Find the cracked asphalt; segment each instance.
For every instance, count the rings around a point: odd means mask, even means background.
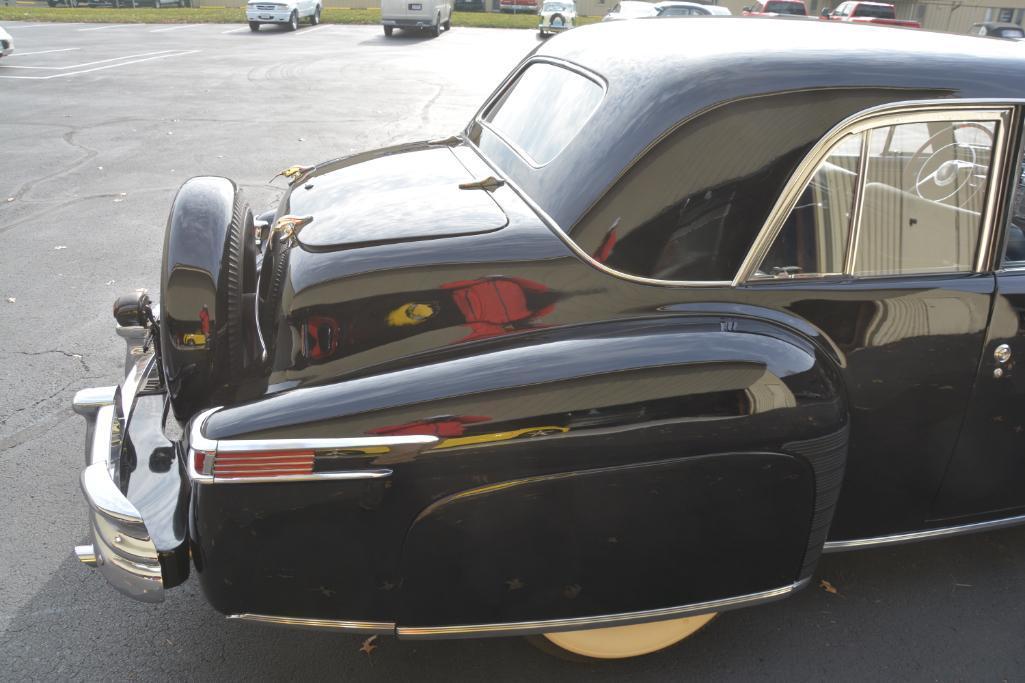
[[[120,375],[124,349],[113,331],[110,305],[117,293],[156,286],[166,212],[177,186],[194,174],[228,175],[243,185],[257,210],[273,204],[283,185],[270,179],[284,168],[405,140],[444,136],[459,130],[485,96],[537,40],[531,31],[456,28],[435,41],[408,34],[386,42],[378,27],[330,26],[291,34],[267,27],[257,35],[240,26],[210,25],[181,27],[9,24],[19,56],[0,60],[0,680],[249,679],[523,680],[527,679],[648,680],[1013,680],[1025,670],[1025,530],[1019,529],[909,546],[825,557],[812,587],[786,601],[724,615],[679,647],[638,660],[591,664],[570,663],[541,654],[522,639],[422,642],[379,639],[371,657],[359,652],[361,637],[283,630],[226,621],[206,605],[194,582],[168,592],[164,605],[148,606],[123,598],[71,557],[72,546],[87,541],[88,529],[77,478],[83,463],[83,423],[70,410],[71,396],[80,388],[114,383]],[[824,578],[839,590],[833,595],[814,585]]]

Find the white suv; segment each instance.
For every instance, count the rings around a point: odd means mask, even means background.
[[[289,31],[298,29],[300,19],[309,19],[312,25],[318,25],[321,20],[322,5],[320,0],[279,0],[274,2],[267,0],[248,0],[246,12],[249,26],[252,31],[258,31],[262,23],[286,23]]]

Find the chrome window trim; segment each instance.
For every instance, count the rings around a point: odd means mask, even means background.
[[[871,124],[858,129],[855,125],[882,116],[904,117],[903,122],[927,121],[918,115],[932,111],[953,112],[1000,111],[998,131],[1003,130],[1002,144],[1006,147],[1007,129],[1013,124],[1012,109],[1025,103],[1023,99],[1003,99],[915,100],[884,104],[855,113],[835,126],[816,143],[793,172],[732,280],[667,280],[634,275],[611,268],[597,261],[576,244],[567,232],[469,138],[469,125],[460,138],[492,169],[496,176],[501,178],[577,256],[594,268],[620,279],[640,284],[668,287],[695,287],[708,288],[737,287],[747,284],[764,284],[792,279],[750,279],[757,268],[789,213],[785,212],[780,220],[777,215],[785,196],[798,190],[790,205],[795,203],[821,161],[842,137],[853,132],[873,128]],[[505,91],[519,74],[518,70],[505,80],[474,117],[472,124],[480,125],[482,116]],[[648,145],[625,169],[630,168],[668,135],[695,119],[696,115],[687,118]],[[986,233],[987,243],[991,243],[996,227],[993,223],[994,217],[991,212],[985,219],[981,231]],[[987,271],[992,258],[979,249],[976,267],[979,272]],[[573,63],[547,57],[538,57],[525,64],[537,61],[551,61],[572,69],[582,69]],[[995,140],[993,160],[1003,159],[1003,152],[998,155]],[[913,277],[918,274],[902,274],[895,277]],[[1000,179],[994,168],[990,177]],[[860,200],[855,206],[855,211],[860,212]],[[995,206],[1000,197],[991,197]],[[991,183],[989,191],[992,195],[995,184]],[[857,237],[852,225],[852,239]]]
[[[1006,132],[1011,123],[1012,107],[1020,101],[964,100],[930,100],[925,101],[894,103],[871,108],[848,117],[820,139],[795,169],[759,232],[732,283],[734,287],[746,284],[760,284],[771,280],[752,277],[771,246],[807,184],[828,154],[845,136],[888,125],[942,121],[995,121],[997,130],[994,139],[989,183],[980,232],[980,239],[972,272],[983,272],[987,270],[993,233],[1007,137]],[[855,251],[860,229],[860,206],[855,206],[859,224],[853,226]],[[865,165],[867,148],[863,140],[861,166]],[[851,259],[851,269],[844,274],[853,275],[857,251]],[[886,277],[916,277],[917,273],[891,275]]]
[[[473,637],[527,635],[628,625],[677,618],[689,615],[723,611],[765,603],[781,599],[806,586],[810,581],[810,577],[776,589],[722,599],[666,608],[597,616],[507,623],[424,627],[396,627],[396,634],[399,638],[422,639],[437,639],[473,636]]]
[[[215,460],[218,453],[228,453],[293,450],[321,450],[375,448],[385,447],[392,451],[423,451],[440,443],[437,436],[421,435],[378,437],[283,439],[229,439],[215,440],[207,438],[203,433],[203,427],[210,416],[224,407],[216,407],[201,412],[194,417],[189,428],[189,444],[186,470],[190,481],[200,484],[248,484],[314,481],[365,480],[386,478],[392,474],[392,469],[376,468],[330,471],[261,477],[244,477],[224,478],[198,471],[195,461],[197,451],[213,454]]]
[[[867,161],[870,149],[870,131],[863,131],[862,135],[859,159],[858,173],[853,201],[852,215],[849,227],[848,241],[844,264],[844,274],[853,272],[855,257],[859,244],[860,229],[863,211],[863,204],[864,192],[867,176]]]
[[[601,88],[602,94],[597,106],[593,109],[577,131],[577,135],[598,110],[604,101],[608,91],[607,81],[599,75],[581,66],[567,60],[546,56],[535,56],[525,61],[507,78],[478,111],[474,118],[474,123],[488,130],[497,137],[525,163],[535,171],[553,162],[569,145],[576,136],[570,138],[553,158],[540,164],[518,145],[514,143],[490,124],[485,117],[491,114],[492,110],[513,87],[530,66],[537,64],[545,64],[569,70],[593,82]]]
[[[574,242],[567,232],[514,181],[509,177],[467,137],[463,137],[465,144],[473,150],[495,174],[506,182],[506,186],[510,188],[575,255],[594,268],[620,279],[640,284],[661,286],[719,288],[731,287],[732,282],[728,280],[688,281],[675,281],[663,280],[634,275],[613,269],[595,259]]]
[[[1001,519],[912,532],[902,533],[876,537],[835,541],[827,541],[823,547],[823,553],[834,553],[874,547],[882,547],[902,544],[938,538],[963,535],[1006,528],[1025,524],[1025,514]]]

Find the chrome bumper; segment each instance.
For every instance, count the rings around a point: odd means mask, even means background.
[[[75,554],[84,564],[96,567],[110,584],[125,595],[144,602],[154,603],[163,601],[163,580],[158,552],[139,512],[121,491],[113,479],[112,453],[116,457],[120,452],[122,426],[118,417],[118,401],[124,415],[129,411],[141,379],[152,357],[138,361],[128,374],[122,387],[106,387],[86,389],[78,392],[73,400],[73,409],[87,421],[86,466],[81,475],[81,487],[89,505],[93,545],[75,547]]]

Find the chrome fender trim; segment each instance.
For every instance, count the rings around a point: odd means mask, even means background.
[[[319,452],[342,451],[355,451],[357,458],[364,454],[386,462],[402,461],[438,444],[440,438],[429,435],[411,435],[405,436],[338,438],[229,439],[213,440],[203,435],[203,426],[210,415],[223,408],[215,407],[197,414],[190,423],[188,456],[186,470],[191,481],[200,484],[246,484],[336,480],[365,480],[386,478],[392,474],[392,469],[377,467],[316,471],[301,474],[289,473],[287,468],[282,468],[282,473],[265,476],[228,477],[218,475],[214,465],[218,454],[272,454],[290,451],[312,451],[314,463]],[[203,467],[197,465],[197,452],[203,455]]]
[[[387,622],[368,622],[279,616],[245,613],[227,615],[228,620],[250,621],[302,629],[337,631],[359,634],[395,635],[404,639],[435,639],[498,636],[513,636],[628,625],[663,620],[704,613],[725,611],[779,600],[808,585],[810,577],[789,585],[766,591],[723,599],[667,608],[609,615],[540,621],[458,626],[426,627],[403,627]]]
[[[471,637],[533,635],[543,633],[592,629],[636,624],[671,619],[712,612],[718,612],[766,603],[781,599],[806,586],[810,581],[810,577],[788,585],[774,589],[735,597],[660,609],[599,616],[537,621],[490,624],[427,627],[396,627],[396,634],[399,638],[418,639],[434,639]]]
[[[360,634],[394,635],[395,623],[378,622],[343,621],[338,620],[274,616],[249,613],[227,615],[227,619],[262,623],[308,630],[322,630]]]
[[[1025,514],[1012,517],[947,527],[868,538],[832,541],[825,542],[823,549],[823,553],[834,553],[876,547],[898,545],[932,539],[971,534],[1011,527],[1025,524]]]

